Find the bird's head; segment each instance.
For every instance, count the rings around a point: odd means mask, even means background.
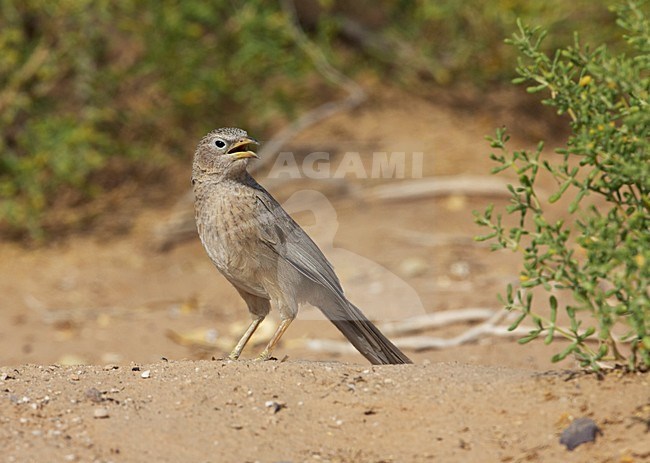
[[[211,132],[202,138],[197,147],[194,156],[194,169],[206,174],[229,175],[235,175],[245,171],[247,165],[251,158],[258,158],[254,148],[260,144],[254,139],[248,136],[247,132],[238,128],[219,128]]]

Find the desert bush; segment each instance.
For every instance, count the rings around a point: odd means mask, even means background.
[[[551,57],[539,50],[546,33],[520,24],[518,33],[508,42],[521,53],[515,83],[529,83],[528,92],[545,92],[543,103],[556,108],[559,115],[567,115],[571,130],[566,146],[549,155],[541,142],[535,151],[510,151],[505,147],[508,137],[503,130],[498,130],[490,145],[499,151],[490,157],[499,164],[492,172],[509,170],[517,174],[518,184],[510,187],[511,199],[505,213],[516,217],[516,226],[505,226],[493,206],[476,216],[477,223],[492,230],[478,240],[494,239],[493,249],[508,249],[522,254],[523,264],[518,289],[508,285],[504,300],[507,309],[520,313],[512,329],[527,319],[537,327],[519,342],[525,343],[542,336],[549,345],[557,333],[570,341],[567,347],[551,358],[557,362],[570,355],[576,356],[582,366],[598,369],[603,361],[626,362],[631,369],[650,367],[650,133],[650,18],[647,1],[634,0],[615,8],[628,47],[625,53],[611,53],[605,45],[592,48],[581,44],[576,33],[574,44],[558,50]],[[539,174],[546,171],[555,180],[556,189],[547,199],[538,194]],[[552,204],[564,197],[567,219],[554,219]],[[534,302],[531,289],[541,287],[548,295],[546,302]],[[570,323],[567,328],[557,322],[558,310],[565,310]],[[622,350],[621,343],[630,347]]]
[[[142,163],[162,163],[170,155],[192,151],[185,141],[219,125],[244,125],[259,132],[274,119],[295,110],[305,98],[298,93],[309,86],[301,83],[312,69],[291,36],[285,16],[274,3],[257,0],[242,2],[234,7],[232,2],[99,0],[49,2],[29,1],[0,1],[0,221],[3,229],[35,237],[42,236],[43,220],[48,208],[65,197],[72,206],[101,194],[100,173],[109,159],[118,157],[135,169]]]

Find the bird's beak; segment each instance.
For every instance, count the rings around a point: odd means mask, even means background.
[[[255,146],[259,145],[259,142],[252,138],[248,137],[244,137],[231,146],[227,153],[233,156],[236,160],[248,158],[258,158],[257,154],[253,150]]]

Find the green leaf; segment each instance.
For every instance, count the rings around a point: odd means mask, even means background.
[[[572,179],[569,179],[564,182],[561,186],[559,190],[553,194],[548,198],[549,203],[554,203],[561,198],[561,197],[570,185],[571,185]]]
[[[549,86],[546,84],[540,84],[540,85],[528,87],[526,90],[529,93],[536,93],[541,91],[547,88]]]
[[[593,327],[589,327],[579,338],[579,339],[581,342],[585,340],[587,338],[591,336],[595,333],[596,329]]]
[[[484,235],[480,235],[473,237],[474,241],[481,242],[486,241],[490,239],[492,239],[498,235],[497,231],[492,233]]]
[[[526,313],[522,313],[507,329],[508,331],[512,331],[516,329],[522,321],[526,318],[527,314]]]
[[[561,352],[552,356],[551,361],[554,363],[564,360],[567,356],[577,350],[577,343],[574,342],[566,348]]]
[[[540,331],[536,330],[535,331],[531,331],[530,334],[529,334],[522,338],[518,340],[518,343],[523,345],[524,344],[528,343],[535,339],[540,335]]]

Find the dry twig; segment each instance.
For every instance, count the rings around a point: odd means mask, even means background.
[[[380,185],[360,192],[364,199],[379,201],[391,201],[408,200],[456,195],[507,198],[511,195],[507,188],[508,181],[496,177],[482,176],[437,176],[418,179],[412,179]]]
[[[419,327],[415,326],[419,320],[426,320],[426,317],[420,316],[394,324],[381,326],[380,329],[387,333],[398,334],[405,332],[420,331],[434,327],[438,327],[458,322],[473,319],[487,319],[482,323],[472,327],[457,336],[450,338],[443,338],[428,336],[416,336],[400,337],[393,339],[394,344],[401,349],[417,351],[446,349],[474,342],[481,338],[490,336],[499,337],[519,337],[529,334],[535,327],[522,326],[510,331],[507,326],[498,325],[510,314],[505,310],[490,310],[489,318],[486,317],[488,309],[463,309],[455,311],[447,311],[445,316],[431,317],[433,323]],[[321,339],[312,339],[304,342],[307,348],[315,351],[336,354],[345,354],[355,352],[354,348],[347,342]],[[554,337],[563,338],[562,334],[555,332]],[[591,338],[586,341],[597,341]],[[442,313],[430,315],[442,315]]]

